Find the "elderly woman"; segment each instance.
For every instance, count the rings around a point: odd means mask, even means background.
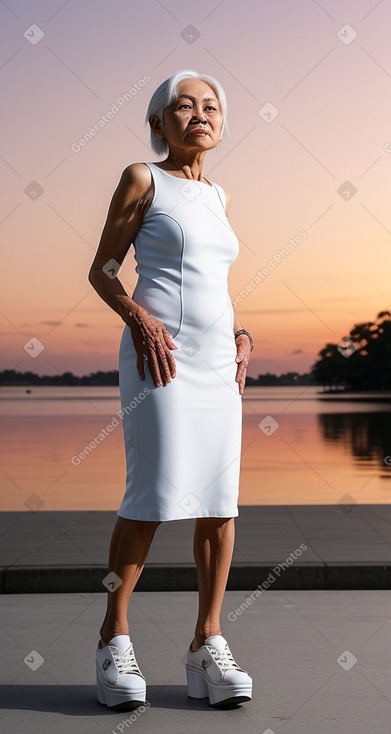
[[[236,704],[252,699],[252,679],[235,661],[221,631],[220,614],[234,547],[234,517],[238,515],[238,495],[241,441],[242,398],[252,343],[251,335],[241,327],[232,306],[227,287],[228,270],[238,253],[238,241],[227,220],[228,193],[202,175],[206,153],[219,145],[226,121],[226,99],[222,87],[214,78],[188,70],[178,72],[160,85],[151,98],[146,119],[150,124],[152,150],[166,158],[158,163],[134,163],[125,168],[111,202],[99,245],[88,278],[99,295],[125,322],[119,352],[119,376],[127,470],[126,487],[111,541],[109,564],[116,588],[108,594],[107,612],[102,625],[96,657],[98,700],[110,708],[133,709],[146,701],[146,681],[138,665],[129,635],[127,614],[130,597],[143,568],[156,528],[163,521],[196,518],[194,537],[194,557],[197,567],[199,603],[195,632],[187,653],[186,672],[189,697],[208,698],[211,705]],[[126,293],[116,274],[133,242],[139,280],[131,297]]]

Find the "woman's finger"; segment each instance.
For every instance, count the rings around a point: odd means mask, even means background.
[[[159,387],[164,385],[161,374],[159,360],[158,360],[156,352],[154,348],[150,348],[147,353],[148,357],[148,362],[150,371],[156,387]]]
[[[159,343],[156,346],[159,364],[161,374],[166,383],[171,381],[171,373],[166,354],[163,344]]]
[[[241,361],[238,365],[237,369],[236,378],[235,378],[239,385],[239,391],[241,395],[244,394],[247,366],[248,362],[246,363]]]
[[[163,332],[163,336],[164,340],[167,345],[169,349],[176,349],[178,348],[174,343],[171,336],[167,330],[165,329]]]

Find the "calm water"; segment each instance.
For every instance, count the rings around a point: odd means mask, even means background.
[[[240,504],[314,504],[387,503],[391,501],[391,446],[391,402],[356,402],[334,399],[326,401],[315,387],[283,387],[279,388],[247,388],[243,404],[244,412]],[[120,408],[118,388],[92,387],[77,388],[33,387],[26,394],[26,388],[4,388],[0,389],[0,403],[3,419],[1,425],[1,444],[3,452],[0,493],[0,510],[115,510],[120,503],[125,485],[125,459],[121,422],[117,414]],[[97,447],[83,459],[83,449],[98,436]],[[263,432],[258,424],[265,419],[266,428]],[[113,430],[106,429],[113,420]]]

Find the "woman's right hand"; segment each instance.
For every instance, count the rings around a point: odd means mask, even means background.
[[[131,329],[133,342],[137,355],[137,368],[141,379],[145,380],[145,363],[148,362],[149,367],[155,386],[163,386],[170,382],[176,375],[176,363],[171,351],[178,348],[174,343],[170,334],[163,323],[153,317],[144,309],[140,309],[135,313],[133,313],[127,322]]]

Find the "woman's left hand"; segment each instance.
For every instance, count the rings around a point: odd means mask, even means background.
[[[244,393],[247,367],[249,362],[251,348],[250,341],[247,335],[241,334],[235,341],[237,349],[236,361],[238,365],[235,381],[239,383],[239,392],[242,396]]]

